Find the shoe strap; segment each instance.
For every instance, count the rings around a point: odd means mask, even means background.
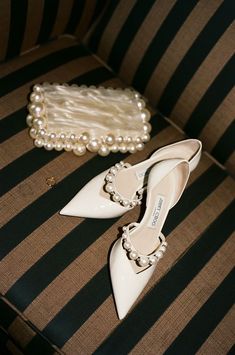
[[[131,164],[120,161],[120,162],[111,167],[106,175],[104,181],[105,179],[104,190],[109,194],[112,201],[117,203],[124,207],[131,209],[138,205],[140,205],[143,197],[144,188],[139,189],[136,193],[132,200],[124,196],[116,189],[116,185],[115,181],[117,176],[121,170],[131,167]]]
[[[135,261],[136,264],[140,267],[146,267],[154,265],[162,258],[164,253],[165,253],[168,243],[166,241],[165,236],[161,233],[158,237],[160,241],[160,244],[154,252],[150,254],[146,255],[143,254],[138,252],[131,242],[130,233],[132,231],[138,227],[140,223],[131,223],[127,226],[123,226],[123,233],[121,238],[122,240],[122,244],[123,248],[126,252],[129,259]]]

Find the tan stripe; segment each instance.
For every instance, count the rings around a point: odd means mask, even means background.
[[[32,139],[29,139],[28,133],[28,129],[25,129],[4,142],[0,145],[0,167],[1,169],[16,159],[20,156],[28,151],[33,148],[33,143]]]
[[[85,57],[78,58],[60,66],[28,82],[24,85],[12,91],[8,94],[0,98],[0,115],[1,119],[3,119],[28,103],[28,96],[31,90],[32,85],[36,83],[40,83],[44,81],[53,82],[58,82],[62,83],[68,81],[93,69],[100,67],[100,63],[95,60],[93,56],[87,56]]]
[[[50,284],[29,306],[25,311],[25,315],[35,322],[40,329],[42,329],[68,301],[70,299],[101,269],[106,262],[108,250],[112,242],[116,237],[118,227],[124,223],[122,218],[122,221],[118,221],[95,242],[88,248],[60,274],[53,280]],[[147,157],[149,150],[147,150],[128,157],[129,162],[134,163]],[[34,311],[44,303],[51,306],[48,307],[48,314],[42,317],[39,313]],[[149,142],[149,145],[153,146],[155,141],[161,141],[166,134],[169,138],[169,133],[166,128],[165,132],[161,132],[158,137]],[[136,209],[123,217],[125,222],[130,218],[136,219],[139,211]],[[64,285],[63,290],[61,290],[61,281]],[[93,261],[89,267],[87,267],[92,259]],[[93,256],[99,254],[99,258]],[[12,256],[10,260],[14,260]]]
[[[50,36],[52,38],[64,33],[64,31],[69,20],[73,4],[73,0],[60,0],[59,5],[58,11],[56,19],[52,32]]]
[[[83,11],[82,16],[79,22],[75,31],[75,34],[78,39],[82,40],[87,30],[93,16],[96,3],[96,1],[92,0],[88,0],[85,2],[85,6]]]
[[[201,355],[210,354],[216,355],[227,354],[228,352],[234,344],[234,335],[235,313],[235,307],[232,307],[215,329],[210,335],[209,337],[201,347],[197,353],[197,355]]]
[[[2,143],[0,146],[0,167],[3,168],[7,165],[14,161],[16,159],[30,150],[34,147],[33,143],[33,139],[29,138],[28,132],[28,128],[18,133]],[[111,79],[101,83],[105,87],[113,86],[114,87],[124,87],[126,86],[119,81],[121,80],[114,78],[116,79]],[[61,80],[61,82],[65,81],[66,82],[72,79],[67,77],[66,76],[65,80]],[[76,76],[82,74],[81,72],[80,74],[76,71]],[[76,66],[76,68],[80,68],[80,66]]]
[[[135,73],[151,42],[154,38],[156,34],[172,8],[176,2],[176,0],[167,0],[169,1],[162,0],[158,0],[153,4],[152,8],[147,15],[144,20],[134,38],[133,38],[124,58],[119,72],[121,78],[125,78],[125,82],[131,83],[133,79]]]
[[[119,2],[112,17],[111,17],[101,38],[97,52],[97,54],[101,56],[103,60],[107,60],[108,57],[111,51],[113,45],[123,26],[136,2],[134,0],[131,0],[127,1]]]
[[[204,142],[204,149],[210,152],[222,136],[226,130],[234,120],[235,114],[235,104],[234,106],[235,98],[235,89],[232,89],[217,109],[208,122],[205,126],[201,133],[199,138]]]
[[[232,175],[233,176],[235,177],[235,152],[233,152],[228,159],[225,164],[225,165],[228,170]]]
[[[171,114],[171,118],[181,126],[184,126],[187,120],[209,87],[213,82],[218,74],[223,68],[234,52],[233,47],[233,39],[235,35],[235,26],[231,25],[221,37],[217,42],[206,58],[198,69],[194,74],[192,78],[179,98]]]
[[[24,55],[17,57],[17,58],[2,64],[0,67],[0,77],[6,76],[12,72],[17,70],[41,58],[58,50],[72,46],[74,46],[78,44],[72,38],[68,37],[62,37],[57,40],[46,44],[45,44],[39,48],[31,51]]]
[[[44,0],[28,0],[28,8],[26,22],[24,37],[21,49],[21,52],[25,52],[25,51],[30,49],[36,45],[36,44],[40,29],[42,20],[43,18],[43,14]]]
[[[27,322],[20,317],[18,315],[8,328],[7,330],[8,332],[11,336],[21,348],[24,348],[30,340],[34,337],[36,333],[32,329],[27,323],[25,323]]]
[[[214,192],[214,193],[209,196],[182,222],[177,227],[168,237],[169,247],[168,251],[158,267],[158,272],[155,273],[139,299],[139,300],[143,299],[144,295],[169,271],[177,260],[192,246],[203,231],[207,228],[209,224],[213,222],[229,203],[232,199],[231,194],[231,178],[227,178]],[[73,349],[81,346],[87,349],[88,353],[92,353],[109,335],[120,322],[117,318],[112,296],[110,296],[91,316],[73,336],[67,342],[62,349],[65,352],[69,350],[72,354]],[[126,222],[131,222],[131,218],[126,218]],[[92,338],[88,335],[93,334]],[[198,169],[200,171],[200,165]]]
[[[164,90],[167,84],[174,72],[177,67],[199,34],[218,8],[222,2],[222,0],[218,0],[211,2],[206,1],[208,0],[199,1],[177,33],[171,44],[169,45],[162,58],[155,69],[150,79],[146,88],[145,93],[149,98],[152,103],[155,106]]]
[[[0,4],[0,61],[4,60],[7,52],[9,35],[10,31],[11,10],[11,4],[10,0],[6,1],[1,1]],[[0,76],[1,78],[1,74],[0,72]]]
[[[233,246],[234,238],[231,237],[219,250],[212,258],[209,262],[181,293],[177,298],[151,328],[148,332],[138,343],[132,350],[130,354],[148,353],[150,349],[155,353],[164,353],[192,318],[204,304],[227,275],[233,268],[233,256],[234,250]],[[221,355],[224,352],[220,352]]]

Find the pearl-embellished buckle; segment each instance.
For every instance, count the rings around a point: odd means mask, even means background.
[[[120,162],[116,164],[109,169],[109,171],[105,177],[105,181],[104,190],[108,193],[110,194],[112,200],[115,202],[119,203],[121,206],[129,208],[133,208],[136,206],[141,204],[141,201],[143,197],[143,193],[144,189],[143,188],[137,191],[136,194],[133,199],[129,199],[123,196],[117,191],[115,181],[116,175],[122,170],[131,166],[131,164],[120,161]]]
[[[148,255],[145,255],[140,253],[136,250],[131,242],[130,236],[129,231],[130,233],[130,228],[137,227],[139,223],[132,223],[127,226],[123,227],[122,241],[122,245],[124,249],[127,253],[127,257],[131,260],[135,261],[136,264],[140,267],[148,267],[154,265],[162,258],[168,244],[165,239],[164,234],[163,236],[162,232],[159,238],[161,242],[160,246],[152,253]]]
[[[26,120],[30,129],[29,134],[34,140],[35,147],[43,147],[48,150],[54,149],[58,151],[64,150],[71,151],[78,156],[85,154],[87,150],[91,152],[96,152],[102,156],[106,156],[111,152],[133,153],[144,149],[144,143],[150,139],[151,124],[148,122],[150,118],[150,113],[145,107],[145,102],[138,92],[131,89],[116,89],[82,85],[78,86],[74,84],[70,86],[66,84],[60,85],[56,83],[52,84],[46,83],[34,85],[33,90],[30,96],[30,102],[28,106],[29,112]]]

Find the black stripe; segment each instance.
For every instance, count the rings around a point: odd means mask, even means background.
[[[59,347],[62,347],[69,338],[85,321],[100,305],[109,295],[111,291],[107,267],[105,265],[83,288],[83,289],[74,296],[43,330],[43,334]],[[32,351],[35,347],[38,338],[36,335],[30,342],[27,347],[27,349]]]
[[[235,56],[229,60],[208,89],[199,102],[190,116],[184,128],[185,132],[189,135],[195,136],[199,136],[204,127],[216,110],[220,105],[224,99],[232,89],[234,85],[235,69]]]
[[[74,33],[79,22],[83,13],[84,9],[85,2],[84,1],[80,1],[74,0],[73,3],[70,16],[64,32],[67,33]]]
[[[228,127],[224,133],[214,147],[211,153],[211,154],[217,158],[220,162],[225,163],[232,153],[234,152],[235,148],[235,121],[233,121]]]
[[[43,149],[34,148],[13,161],[5,167],[0,171],[0,176],[2,183],[0,189],[0,196],[1,196],[18,184],[18,183],[26,178],[49,162],[58,157],[62,153],[54,151],[49,152]],[[105,81],[113,77],[113,74],[103,67],[101,67],[90,71],[78,77],[73,79],[70,83],[76,83],[80,85],[85,83],[94,84],[100,83],[101,79]],[[25,115],[23,118],[25,123]]]
[[[10,300],[14,300],[13,303],[17,304],[18,309],[22,310],[26,308],[32,301],[56,276],[60,272],[69,264],[109,227],[113,224],[115,220],[105,220],[87,219],[72,231],[51,250],[46,254],[25,273],[9,290],[5,296]],[[54,213],[65,205],[74,195],[93,175],[105,170],[123,157],[121,153],[109,156],[105,160],[97,156],[69,175],[54,188],[43,195],[18,215],[3,228],[0,256],[3,257],[22,240],[30,233]],[[166,127],[167,123],[159,119],[156,127],[158,132]],[[11,230],[17,230],[17,223],[22,225],[18,233],[12,234]],[[45,277],[41,278],[36,275],[41,275],[42,269],[44,269]],[[8,233],[11,233],[11,238],[7,238]],[[40,214],[35,212],[40,210]],[[21,299],[17,296],[22,295]],[[26,222],[30,220],[30,224]],[[6,228],[8,224],[10,228]],[[36,283],[33,282],[37,279]]]
[[[150,0],[146,2],[137,1],[127,18],[114,43],[108,59],[108,64],[116,71],[118,71],[121,65],[123,57],[124,57],[126,52],[134,37],[148,13],[151,9],[155,1],[156,0]]]
[[[34,148],[21,156],[5,167],[0,171],[1,184],[0,189],[0,197],[20,182],[49,162],[59,156],[63,152],[51,151],[49,152],[43,149]],[[31,139],[28,136],[27,139]]]
[[[8,42],[8,46],[7,50],[6,59],[16,56],[20,53],[22,44],[23,42],[24,35],[27,16],[28,3],[27,0],[17,1],[12,0],[10,3],[11,8],[10,21],[10,29]]]
[[[103,14],[102,19],[95,28],[88,42],[88,47],[94,52],[96,52],[98,48],[99,44],[99,42],[107,25],[115,10],[119,2],[117,1],[110,1],[105,13]]]
[[[0,120],[0,143],[4,142],[6,140],[27,127],[26,120],[27,111],[26,107],[23,108],[9,115],[5,118]]]
[[[88,28],[90,28],[91,25],[96,21],[103,11],[105,11],[105,8],[108,1],[106,0],[96,0],[96,3],[93,15],[90,21]]]
[[[25,107],[21,109],[8,116],[4,119],[0,120],[0,143],[4,141],[27,127],[26,122],[27,109]],[[79,85],[85,84],[92,85],[96,85],[101,83],[101,81],[105,81],[113,78],[113,73],[109,71],[104,67],[101,67],[94,69],[69,81],[70,84],[75,83]]]
[[[0,300],[0,325],[6,329],[7,329],[17,316],[18,315],[15,310],[13,310],[1,297]]]
[[[177,337],[164,354],[167,355],[196,353],[212,332],[215,328],[232,306],[234,302],[234,290],[235,292],[234,285],[235,275],[234,270],[232,270],[205,303]]]
[[[11,354],[7,354],[6,346],[8,339],[9,341],[9,336],[5,330],[3,330],[0,326],[0,351],[4,353],[1,355],[9,355]]]
[[[235,204],[233,201],[221,214],[205,231],[200,238],[182,257],[175,265],[144,298],[122,322],[100,346],[94,354],[127,354],[154,324],[169,306],[186,287],[189,283],[201,270],[204,266],[223,244],[234,230],[234,221],[233,217],[235,212]]]
[[[229,0],[224,0],[221,5],[198,36],[178,66],[168,83],[159,101],[158,107],[161,112],[168,116],[172,111],[179,97],[203,61],[220,38],[234,19],[234,10],[233,1]]]
[[[133,79],[133,86],[143,93],[149,81],[154,70],[164,54],[169,45],[176,35],[178,31],[198,1],[194,0],[188,1],[178,0],[169,13],[165,19],[145,53],[143,58],[140,63]]]
[[[201,201],[203,199],[220,183],[222,178],[225,176],[218,167],[210,169],[200,177],[186,190],[185,195],[188,195],[185,199],[185,204],[177,205],[177,207],[173,216],[169,216],[166,229],[164,228],[168,233],[176,227]],[[81,324],[77,321],[81,318],[83,324],[92,313],[95,307],[97,307],[106,300],[104,298],[98,301],[100,302],[97,306],[97,301],[95,298],[87,304],[86,300],[88,296],[87,295],[83,299],[79,298],[79,301],[73,309],[70,307],[61,310],[62,314],[66,314],[66,319],[70,319],[70,327],[64,326],[63,329],[63,336],[64,342],[72,336],[71,327],[73,332],[78,329]],[[96,290],[92,289],[89,298],[90,300],[96,294],[100,292],[106,294],[109,292],[110,286],[109,287],[110,281],[106,274],[105,266],[102,271],[103,275],[102,278],[106,278],[106,282],[102,282],[102,290]],[[58,312],[58,318],[52,320],[51,322],[50,329],[52,329],[54,324],[56,329],[58,328],[57,319],[62,322]],[[31,286],[35,279],[39,278],[34,274],[28,282]],[[211,174],[214,170],[214,175],[213,186],[207,183],[211,180]],[[79,315],[72,321],[74,312],[79,312]],[[62,346],[62,340],[58,336],[57,342]],[[203,189],[203,194],[199,193],[202,186],[208,186]],[[20,292],[20,290],[15,289],[14,293],[16,294]],[[48,270],[50,264],[48,264],[46,270]],[[95,301],[95,306],[91,303]],[[79,236],[79,240],[81,244],[81,239]],[[44,272],[42,270],[38,275]],[[79,297],[79,294],[75,296],[75,297]],[[72,304],[75,304],[72,299]],[[188,203],[189,199],[191,203]],[[93,228],[94,232],[95,228]]]
[[[3,96],[11,92],[19,87],[36,78],[61,65],[65,64],[70,61],[79,57],[90,55],[90,53],[81,45],[72,45],[72,46],[58,50],[39,59],[29,64],[22,68],[10,73],[4,77],[0,79],[0,96]]]
[[[59,5],[60,0],[52,0],[48,1],[44,1],[44,5],[42,21],[39,34],[37,40],[37,44],[40,44],[47,41],[49,39],[55,23],[58,11]]]

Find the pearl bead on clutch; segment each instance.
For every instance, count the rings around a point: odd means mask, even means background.
[[[150,113],[145,106],[145,102],[139,93],[131,89],[117,89],[82,85],[82,86],[63,84],[64,85],[44,83],[35,85],[30,96],[30,102],[28,106],[29,113],[27,116],[26,121],[30,129],[29,134],[34,140],[35,147],[43,147],[47,150],[72,151],[75,155],[80,156],[84,155],[86,151],[95,152],[102,156],[106,156],[111,152],[133,153],[144,149],[144,145],[150,138],[151,125],[148,121],[150,120]]]

